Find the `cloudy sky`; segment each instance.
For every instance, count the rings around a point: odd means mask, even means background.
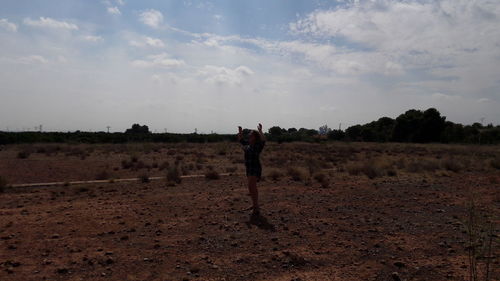
[[[408,109],[435,107],[450,120],[469,124],[484,119],[485,123],[500,124],[500,0],[342,1],[302,0],[203,1],[191,0],[1,0],[0,19],[0,130],[24,130],[43,123],[44,130],[106,130],[121,131],[136,122],[149,125],[152,130],[178,132],[233,132],[236,126],[254,127],[259,121],[268,126],[317,128],[324,123],[336,128],[340,122],[345,126],[371,121],[382,116],[394,117]]]

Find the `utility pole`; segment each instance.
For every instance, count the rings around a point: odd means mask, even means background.
[[[42,132],[42,125],[39,125],[39,131]]]
[[[110,128],[112,127],[108,126],[106,127],[107,129],[107,133],[110,133]]]

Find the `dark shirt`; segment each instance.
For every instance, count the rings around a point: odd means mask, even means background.
[[[259,168],[261,167],[260,160],[260,154],[262,151],[265,145],[265,141],[259,141],[252,145],[250,145],[248,141],[242,139],[240,142],[243,146],[245,161],[245,166],[248,168]]]

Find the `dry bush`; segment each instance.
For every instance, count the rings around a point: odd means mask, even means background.
[[[276,169],[272,169],[267,173],[267,177],[271,178],[273,181],[277,181],[281,179],[280,178],[284,175],[283,174],[280,170]]]
[[[134,163],[138,162],[139,158],[137,155],[131,155],[130,158],[130,162]]]
[[[122,160],[121,164],[123,169],[128,169],[132,168],[133,164],[131,161],[126,160]]]
[[[318,173],[314,175],[314,179],[320,183],[321,185],[321,187],[325,188],[329,187],[329,185],[330,183],[327,175],[323,173]]]
[[[369,161],[359,162],[353,162],[347,165],[346,169],[350,175],[358,175],[362,174],[366,175],[369,179],[375,179],[373,178],[384,176],[386,173],[382,166],[378,163],[377,163],[373,160],[367,160]]]
[[[393,177],[397,176],[397,170],[392,168],[388,168],[386,172],[387,176]]]
[[[184,165],[183,165],[181,166],[180,166],[182,174],[183,175],[187,175],[189,174],[189,170],[188,166]]]
[[[303,170],[299,168],[295,167],[289,167],[287,170],[288,177],[289,175],[293,181],[302,181],[306,179],[306,176]]]
[[[227,167],[226,170],[227,173],[233,173],[237,171],[237,167],[233,166],[234,167]]]
[[[500,169],[500,156],[496,156],[495,158],[490,161],[491,168],[492,167],[496,169]]]
[[[227,143],[220,143],[222,144],[218,144],[218,146],[216,148],[216,153],[221,156],[224,156],[228,154],[229,147]]]
[[[309,174],[310,178],[311,177],[322,168],[320,167],[322,166],[320,161],[314,158],[309,158],[304,162],[306,162],[306,166],[308,170]]]
[[[412,173],[429,172],[433,172],[439,169],[440,165],[439,161],[432,159],[419,159],[417,160],[411,160],[411,161],[407,163],[406,168],[407,171]]]
[[[134,170],[138,170],[142,169],[147,168],[147,167],[143,161],[137,161],[136,163],[135,161]]]
[[[212,169],[208,169],[210,170],[207,170],[205,174],[205,178],[209,180],[216,180],[220,179],[220,175],[219,174],[216,170]]]
[[[144,173],[139,176],[139,180],[143,183],[148,183],[150,182],[150,178],[148,174],[146,173]]]
[[[110,175],[108,171],[104,170],[100,172],[95,176],[96,181],[97,180],[105,180],[110,178]]]
[[[29,158],[29,157],[31,153],[30,151],[26,150],[21,150],[23,151],[19,151],[17,155],[17,158],[21,159],[25,159]]]
[[[161,163],[158,168],[160,169],[158,170],[164,170],[169,168],[170,167],[170,163],[167,161],[165,161]]]
[[[323,173],[318,173],[313,176],[313,177],[316,181],[321,182],[325,180],[327,176]]]
[[[442,160],[441,164],[444,169],[450,171],[456,172],[456,173],[461,171],[463,168],[461,164],[455,159],[451,157],[449,157],[447,158]]]
[[[169,182],[179,184],[180,184],[182,180],[180,172],[178,166],[170,166],[172,167],[168,167],[167,172],[166,178],[168,183]]]

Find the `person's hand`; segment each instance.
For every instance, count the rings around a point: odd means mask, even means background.
[[[263,124],[259,123],[257,129],[258,127],[258,131],[261,132],[262,132],[262,125]]]

